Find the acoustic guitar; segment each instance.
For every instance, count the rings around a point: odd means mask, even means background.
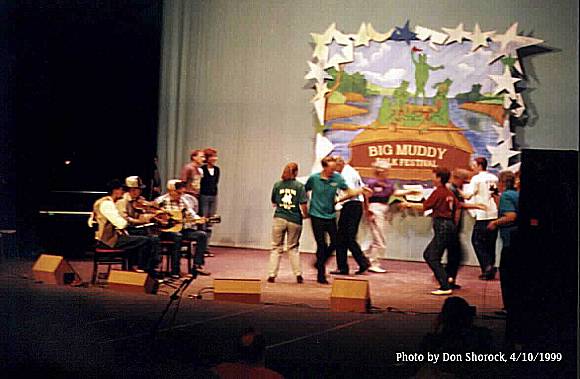
[[[183,228],[184,224],[212,224],[221,223],[221,216],[216,215],[209,217],[203,217],[195,218],[188,214],[184,218],[183,212],[179,210],[173,211],[166,211],[168,215],[167,223],[164,222],[160,231],[163,232],[180,232]]]

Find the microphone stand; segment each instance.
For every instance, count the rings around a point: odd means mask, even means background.
[[[170,296],[170,299],[158,320],[154,325],[151,331],[151,338],[153,342],[157,335],[160,326],[169,310],[174,302],[178,299],[177,305],[174,311],[171,323],[170,330],[172,329],[178,311],[182,296],[185,291],[189,286],[196,278],[198,274],[196,269],[194,269],[190,277],[184,280],[175,290]]]

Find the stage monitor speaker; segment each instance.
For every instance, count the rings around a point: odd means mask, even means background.
[[[61,285],[73,283],[75,276],[75,272],[66,260],[61,256],[42,254],[32,267],[34,280],[49,284],[56,284]]]
[[[335,278],[333,281],[330,300],[332,311],[343,312],[368,312],[371,304],[370,297],[370,289],[369,282],[366,280],[339,278]]]
[[[220,279],[216,278],[214,281],[214,300],[247,303],[260,303],[261,295],[261,279]]]
[[[148,294],[156,294],[158,287],[157,283],[148,273],[142,273],[117,270],[112,270],[109,275],[107,282],[108,282],[108,287],[119,291],[138,292],[144,292]]]

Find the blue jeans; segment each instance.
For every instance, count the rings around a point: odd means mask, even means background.
[[[199,204],[200,214],[203,217],[207,217],[214,216],[217,211],[217,196],[200,195],[200,200]],[[211,232],[212,232],[210,224],[203,224],[202,229],[208,234],[208,240],[211,236]]]
[[[472,244],[479,262],[482,274],[488,274],[494,271],[493,270],[495,265],[496,242],[498,233],[497,227],[495,230],[491,231],[487,229],[488,223],[494,220],[477,220],[474,226],[472,234]]]

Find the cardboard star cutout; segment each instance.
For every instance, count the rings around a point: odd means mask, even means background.
[[[369,43],[371,39],[368,34],[367,25],[363,22],[360,27],[356,35],[354,35],[354,45],[355,47],[362,46],[369,46]]]
[[[327,68],[333,67],[337,70],[340,70],[340,65],[347,63],[354,62],[354,45],[352,40],[349,40],[350,43],[342,48],[339,53],[333,55],[325,66],[325,70]]]
[[[394,30],[393,28],[384,33],[380,33],[376,31],[373,27],[371,23],[368,23],[366,28],[367,34],[371,40],[379,43],[382,42],[386,41],[392,34]]]
[[[514,84],[522,79],[512,77],[509,68],[506,67],[503,75],[489,75],[492,80],[497,83],[497,87],[495,89],[494,94],[497,95],[503,91],[507,91],[510,97],[515,98],[516,94]]]
[[[447,39],[448,39],[448,35],[431,29],[420,26],[416,26],[415,31],[417,38],[423,41],[429,40],[429,45],[432,49],[437,50],[437,44],[440,45],[444,44]]]
[[[316,45],[312,56],[313,58],[317,58],[320,61],[327,61],[328,55],[329,50],[327,45],[331,43],[335,30],[335,23],[332,23],[323,34],[310,33],[315,44]]]
[[[491,166],[495,166],[499,164],[502,169],[508,168],[509,164],[509,159],[512,157],[520,154],[520,152],[518,151],[511,150],[507,144],[503,143],[497,146],[486,146],[487,150],[491,153]]]
[[[504,143],[506,144],[508,149],[514,148],[513,147],[512,137],[516,134],[510,131],[509,120],[506,120],[503,126],[497,126],[493,125],[494,130],[496,131],[498,135],[497,141],[498,145],[500,143]]]
[[[446,44],[450,44],[454,42],[462,43],[463,39],[467,39],[469,37],[470,33],[466,32],[464,29],[464,25],[465,24],[461,23],[454,29],[448,28],[444,28],[443,26],[442,30],[448,35],[447,41],[446,39]]]
[[[471,50],[472,52],[476,50],[480,47],[489,47],[488,39],[495,34],[495,31],[486,32],[482,32],[478,23],[475,24],[474,32],[470,34],[468,38],[472,41],[472,46]]]
[[[397,41],[405,41],[407,45],[410,45],[410,41],[414,39],[416,39],[416,34],[412,32],[409,28],[409,21],[408,19],[403,27],[395,27],[395,30],[391,37],[392,40]]]
[[[515,164],[508,167],[507,166],[507,170],[508,170],[515,174],[516,173],[520,171],[521,163],[522,162],[519,162]]]
[[[309,65],[310,71],[305,75],[304,79],[308,80],[313,79],[318,83],[323,83],[325,79],[332,79],[332,76],[325,71],[324,68],[325,65],[323,61],[318,63],[314,63],[310,61],[307,61],[308,65]]]
[[[492,62],[499,58],[506,56],[511,56],[516,55],[516,51],[521,48],[536,45],[544,42],[543,40],[530,37],[522,36],[517,35],[517,31],[518,23],[512,24],[504,34],[498,34],[492,37],[492,40],[500,43],[500,47],[498,51],[493,58]]]

